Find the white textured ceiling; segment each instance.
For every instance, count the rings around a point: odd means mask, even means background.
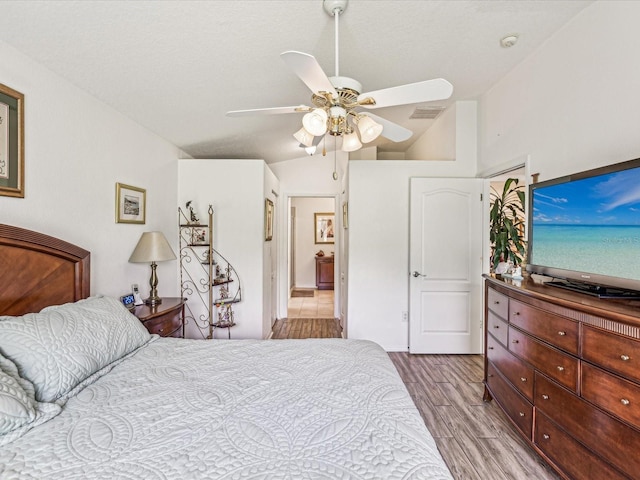
[[[300,127],[301,114],[234,118],[224,116],[230,110],[310,104],[310,92],[278,56],[282,51],[297,50],[314,55],[329,76],[334,75],[334,19],[323,11],[322,0],[144,1],[21,1],[1,0],[0,5],[0,39],[197,158],[263,158],[270,163],[305,155],[291,135]],[[475,99],[488,89],[592,1],[470,0],[446,1],[424,0],[351,0],[340,20],[340,74],[357,79],[368,91],[440,77],[448,79],[455,87],[450,100],[433,104],[447,106],[457,100]],[[377,114],[415,131],[413,138],[401,144],[389,142],[377,145],[381,151],[403,152],[433,121],[408,119],[415,105],[374,110]],[[517,46],[507,49],[500,47],[499,39],[509,33],[519,33]]]

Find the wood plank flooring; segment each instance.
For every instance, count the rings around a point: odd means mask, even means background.
[[[393,352],[389,354],[426,424],[433,436],[444,459],[456,480],[561,480],[520,437],[495,402],[483,403],[483,355],[412,355],[402,352]],[[278,320],[273,329],[273,339],[294,338],[341,338],[341,331],[338,321],[334,319],[310,319],[297,318]]]
[[[286,319],[277,320],[272,329],[273,332],[272,339],[303,338],[341,338],[342,334],[342,330],[338,320],[329,318],[290,318]]]

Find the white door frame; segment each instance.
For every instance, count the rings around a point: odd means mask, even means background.
[[[335,214],[334,245],[338,246],[342,239],[342,220],[341,209],[339,212],[340,198],[340,194],[306,193],[288,192],[282,194],[283,198],[282,204],[280,208],[279,217],[287,220],[282,227],[281,232],[283,234],[278,236],[278,247],[281,254],[279,258],[284,259],[279,272],[287,272],[280,280],[281,284],[280,293],[278,303],[278,318],[286,318],[288,314],[289,287],[291,283],[288,252],[291,232],[290,217],[290,207],[291,199],[296,197],[319,198],[333,198]],[[339,319],[340,291],[335,286],[339,285],[339,274],[342,262],[341,253],[339,248],[334,248],[334,317]]]

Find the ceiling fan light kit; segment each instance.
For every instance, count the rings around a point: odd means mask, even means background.
[[[355,131],[344,135],[343,137],[342,150],[346,152],[350,152],[355,151],[361,148],[362,144]]]
[[[319,108],[317,108],[312,111],[304,115],[303,118],[302,123],[305,130],[314,136],[319,136],[325,134],[327,130],[327,124],[328,116],[326,111]]]
[[[365,115],[359,115],[358,117],[357,124],[361,139],[363,143],[368,143],[376,139],[383,131],[383,126],[379,124],[369,117]]]
[[[311,147],[313,144],[314,136],[307,131],[303,126],[300,130],[293,134],[294,138],[299,141],[299,143],[304,145],[306,147]]]
[[[335,137],[342,136],[342,150],[348,152],[355,151],[362,147],[362,143],[370,143],[381,135],[391,141],[398,142],[407,140],[414,133],[402,126],[371,114],[360,114],[360,108],[371,109],[448,99],[453,91],[453,86],[447,81],[441,78],[362,93],[362,85],[357,80],[339,75],[339,17],[347,8],[348,0],[323,0],[323,7],[326,13],[335,18],[335,76],[328,77],[313,55],[296,51],[287,51],[280,54],[283,60],[312,92],[311,102],[313,106],[281,107],[226,112],[228,116],[262,115],[267,114],[305,113],[302,120],[302,128],[293,135],[303,147],[311,147],[314,143],[314,137],[321,137],[329,134]]]

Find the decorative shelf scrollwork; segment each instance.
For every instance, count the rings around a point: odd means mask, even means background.
[[[213,246],[213,207],[209,204],[207,224],[201,224],[190,207],[188,213],[178,207],[180,264],[180,282],[182,295],[190,299],[185,314],[185,323],[193,322],[205,339],[212,339],[216,329],[226,328],[230,339],[230,328],[236,324],[233,304],[240,302],[242,298],[240,280],[235,269]]]

